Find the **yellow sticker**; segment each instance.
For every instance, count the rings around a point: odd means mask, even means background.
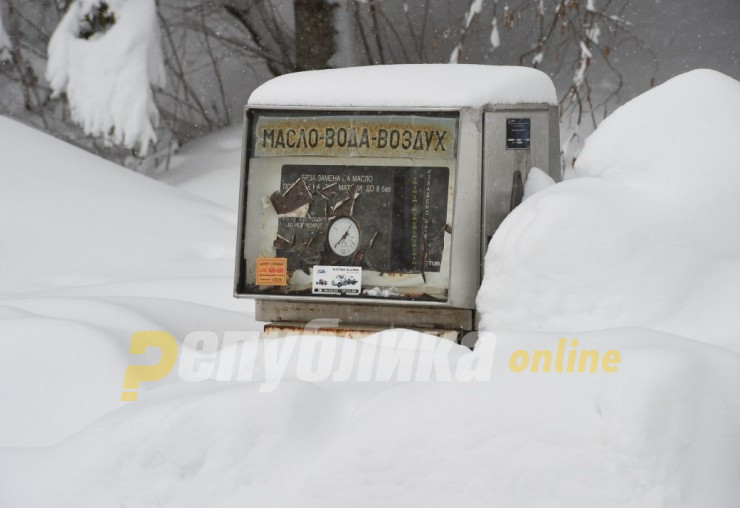
[[[270,286],[287,286],[287,258],[271,258],[259,257],[256,261],[256,284]]]

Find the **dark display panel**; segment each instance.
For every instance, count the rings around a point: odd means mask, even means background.
[[[333,265],[358,266],[382,273],[422,273],[440,271],[444,245],[450,172],[446,167],[346,166],[339,165],[284,165],[281,169],[281,189],[271,195],[270,200],[279,216],[277,234],[274,245],[277,256],[288,258],[288,269],[307,271],[313,265]],[[335,224],[342,231],[331,231]],[[338,220],[347,217],[353,221]]]
[[[529,149],[531,140],[531,120],[528,118],[506,118],[506,145],[507,149]]]

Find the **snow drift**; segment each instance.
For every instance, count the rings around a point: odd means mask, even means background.
[[[160,169],[152,175],[162,181],[230,209],[237,213],[239,197],[240,167],[243,137],[243,127],[239,125],[209,134],[188,143],[172,156],[169,170]]]
[[[506,365],[514,350],[548,347],[558,340],[551,334],[500,333],[491,382],[407,383],[305,383],[285,378],[275,392],[261,394],[256,383],[173,384],[147,394],[146,398],[110,415],[54,448],[35,450],[4,450],[0,455],[0,467],[5,483],[0,490],[0,504],[11,506],[170,507],[226,507],[427,506],[432,507],[471,506],[638,507],[677,506],[733,508],[739,492],[736,480],[740,465],[740,404],[736,388],[740,383],[740,359],[724,351],[668,334],[633,329],[579,335],[582,343],[597,347],[618,347],[624,360],[619,374],[514,374]],[[326,339],[323,348],[339,348],[342,341]],[[360,342],[358,349],[373,347]]]
[[[483,315],[483,328],[573,331],[644,325],[740,350],[740,314],[735,311],[740,293],[740,237],[733,232],[740,230],[740,110],[740,83],[716,71],[696,70],[677,77],[627,103],[605,120],[588,140],[575,166],[576,177],[534,194],[513,212],[494,236],[487,255],[485,278],[477,303]]]
[[[9,119],[0,116],[0,198],[4,212],[0,218],[0,357],[0,445],[50,445],[68,436],[119,405],[123,371],[132,362],[128,350],[133,332],[164,329],[179,337],[203,327],[216,331],[256,329],[251,302],[231,299],[236,212],[132,172]]]
[[[6,210],[12,210],[15,220],[3,223],[3,240],[0,246],[2,293],[18,293],[37,290],[147,279],[166,279],[188,273],[225,275],[222,270],[233,258],[232,247],[236,218],[231,211],[136,174],[16,122],[0,117],[0,139],[2,143],[2,170],[0,174],[0,198]]]

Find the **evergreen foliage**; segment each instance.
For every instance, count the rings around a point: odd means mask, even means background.
[[[103,1],[93,6],[80,22],[79,28],[78,37],[82,39],[89,39],[96,34],[100,34],[104,33],[116,23],[115,15],[111,10],[107,2]]]

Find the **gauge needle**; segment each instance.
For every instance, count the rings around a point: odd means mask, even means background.
[[[349,234],[349,232],[352,227],[351,224],[343,235],[335,245],[334,247],[337,247],[339,244],[340,243],[344,241],[345,239]]]

